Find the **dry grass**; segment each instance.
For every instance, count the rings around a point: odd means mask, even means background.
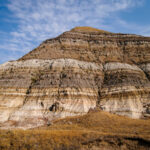
[[[43,129],[58,129],[58,130],[62,129],[67,130],[65,129],[74,130],[91,131],[98,132],[104,134],[113,135],[113,134],[117,135],[136,136],[141,137],[146,139],[150,139],[150,120],[133,119],[126,117],[121,116],[102,111],[97,111],[99,112],[95,112],[89,113],[86,115],[78,117],[69,117],[65,119],[61,119],[54,122],[54,125],[53,125],[48,128],[43,127]]]
[[[124,144],[127,143],[126,145],[131,147],[132,144],[133,149],[138,145],[139,139],[144,141],[150,147],[150,120],[141,120],[131,119],[111,114],[104,112],[100,111],[98,112],[91,112],[86,115],[77,117],[69,117],[64,119],[60,119],[54,122],[52,126],[46,127],[42,127],[30,130],[15,130],[11,131],[1,130],[0,133],[0,149],[5,150],[17,150],[21,149],[27,150],[31,149],[52,150],[79,149],[84,146],[88,144],[87,150],[89,147],[89,145],[94,145],[100,142],[103,147],[105,146],[114,145],[116,149],[118,145],[118,141],[120,141]],[[126,140],[130,138],[135,140]]]
[[[71,30],[71,31],[78,32],[88,32],[86,31],[90,32],[94,32],[105,33],[110,33],[110,32],[98,29],[92,27],[84,26],[82,27],[76,27]]]

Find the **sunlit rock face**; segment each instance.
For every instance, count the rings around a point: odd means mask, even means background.
[[[1,128],[31,128],[47,124],[51,124],[52,120],[69,116],[82,115],[86,113],[91,109],[98,107],[105,111],[127,116],[134,118],[141,118],[150,117],[150,38],[146,37],[129,34],[116,34],[88,27],[77,27],[53,39],[49,39],[45,41],[38,47],[18,60],[5,63],[5,64],[0,65],[0,124]]]

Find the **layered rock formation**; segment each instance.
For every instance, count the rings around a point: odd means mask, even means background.
[[[2,128],[17,127],[27,128],[39,126],[45,124],[50,124],[52,120],[68,116],[81,115],[86,113],[91,109],[98,107],[106,111],[112,112],[117,114],[124,115],[134,118],[142,118],[150,116],[150,38],[131,34],[118,34],[87,27],[77,27],[53,39],[49,39],[45,41],[38,47],[18,60],[5,63],[5,64],[0,65],[0,124]]]

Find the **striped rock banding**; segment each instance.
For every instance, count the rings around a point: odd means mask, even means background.
[[[98,107],[105,111],[127,116],[134,118],[145,118],[150,116],[150,50],[150,38],[141,36],[126,34],[118,34],[100,31],[88,31],[75,29],[64,33],[58,37],[44,41],[40,46],[18,60],[5,63],[0,66],[0,128],[31,128],[51,123],[55,119],[69,116],[82,115],[86,113],[91,109]]]

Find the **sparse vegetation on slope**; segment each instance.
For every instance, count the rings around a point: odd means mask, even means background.
[[[70,117],[54,121],[52,125],[48,127],[42,127],[30,130],[17,130],[9,131],[5,130],[0,132],[0,150],[17,150],[21,149],[28,150],[32,149],[33,150],[60,150],[73,149],[71,150],[79,149],[86,150],[106,148],[107,149],[137,149],[135,148],[142,149],[148,149],[150,146],[150,120],[137,120],[111,114],[105,112],[100,111],[96,112],[91,112],[86,115],[77,117]]]
[[[79,32],[83,31],[81,32],[93,32],[106,33],[110,33],[110,32],[98,29],[91,27],[85,26],[79,27],[81,26],[77,27],[76,27],[71,30],[72,31]]]

